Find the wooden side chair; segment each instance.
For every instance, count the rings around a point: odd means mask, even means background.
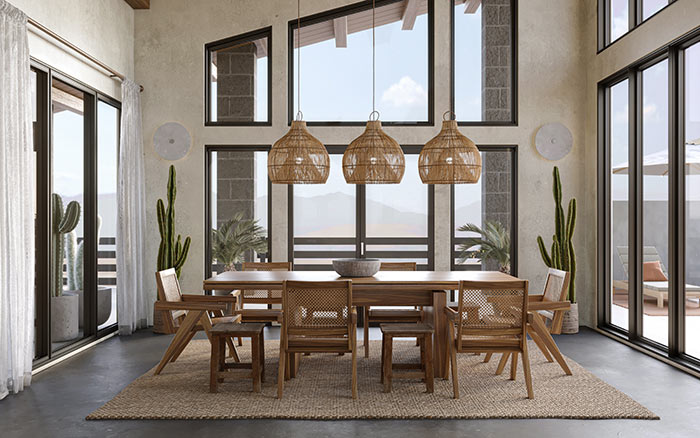
[[[370,308],[370,306],[364,306],[364,334],[363,338],[364,348],[364,357],[369,358],[369,326],[370,322],[380,323],[410,323],[421,322],[423,319],[423,313],[421,309],[394,309]],[[416,262],[382,262],[380,266],[380,271],[417,271]]]
[[[570,272],[550,268],[547,274],[543,294],[529,296],[528,311],[528,322],[527,327],[529,335],[543,354],[549,363],[555,359],[567,376],[572,373],[551,335],[561,333],[564,314],[570,307],[570,303],[567,299],[567,295],[570,281]],[[501,374],[506,365],[510,355],[506,353],[502,356],[495,374]],[[489,360],[491,355],[487,354],[485,362]],[[513,366],[517,367],[517,363]]]
[[[534,398],[527,345],[528,282],[519,280],[496,282],[460,281],[458,303],[457,308],[445,307],[448,329],[447,354],[452,370],[453,390],[455,399],[459,398],[458,371],[456,353],[508,353],[512,355],[515,363],[519,354],[522,358],[528,399]],[[515,380],[515,366],[511,370],[511,380]]]
[[[280,318],[281,314],[281,310],[277,309],[245,309],[245,304],[264,304],[271,305],[275,304],[282,305],[282,290],[262,290],[242,289],[240,296],[240,302],[237,313],[241,315],[243,322],[261,322],[266,323],[277,322]],[[292,262],[244,262],[242,265],[242,271],[292,271]]]
[[[283,313],[278,376],[278,398],[282,398],[285,375],[285,361],[299,361],[299,353],[352,353],[352,376],[351,380],[352,398],[357,399],[356,329],[357,325],[357,314],[352,302],[352,282],[348,281],[311,282],[295,281],[285,281],[282,297],[283,303]],[[290,369],[297,366],[290,363]]]
[[[159,374],[168,363],[175,362],[185,348],[198,331],[205,331],[211,342],[210,330],[213,324],[222,322],[227,323],[239,323],[241,316],[230,314],[238,299],[234,296],[214,296],[187,294],[182,294],[175,269],[171,268],[155,273],[158,292],[158,299],[154,306],[156,311],[161,313],[164,323],[165,332],[176,334],[155,371],[155,375]],[[230,356],[239,362],[238,353],[233,343],[229,338],[228,346],[230,351]]]

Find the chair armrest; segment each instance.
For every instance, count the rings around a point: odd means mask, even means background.
[[[569,310],[572,304],[568,301],[539,301],[541,302],[528,303],[528,311],[536,311],[545,310],[552,311],[565,310]]]
[[[534,302],[538,302],[543,301],[544,297],[543,293],[538,295],[528,295],[528,300],[530,303]]]
[[[445,315],[449,320],[454,322],[457,321],[459,315],[458,314],[455,310],[449,307],[445,307],[444,311]]]
[[[235,303],[239,300],[237,296],[229,295],[223,295],[219,296],[215,295],[205,295],[187,294],[183,294],[181,299],[185,302],[213,303],[219,303],[224,304],[231,303]]]
[[[204,302],[200,303],[186,302],[174,302],[156,301],[154,305],[154,310],[183,310],[190,311],[188,310],[197,311],[225,311],[227,307],[227,304],[208,303]]]

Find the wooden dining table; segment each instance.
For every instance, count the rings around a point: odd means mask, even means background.
[[[426,321],[433,325],[435,332],[433,346],[434,352],[433,356],[436,375],[446,377],[448,371],[446,357],[447,327],[444,309],[447,305],[447,291],[458,290],[460,280],[487,282],[514,281],[516,277],[497,271],[381,271],[371,277],[359,277],[349,278],[341,277],[333,271],[227,271],[205,280],[203,286],[204,290],[231,290],[244,289],[267,290],[281,290],[285,280],[302,281],[315,281],[352,280],[352,301],[355,306],[423,306]]]

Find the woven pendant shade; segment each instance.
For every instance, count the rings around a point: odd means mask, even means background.
[[[379,120],[371,120],[367,122],[365,131],[358,137],[350,143],[343,155],[343,171],[346,182],[350,184],[397,184],[401,182],[405,169],[405,161],[402,149],[397,142],[383,131]]]
[[[330,160],[326,149],[322,143],[308,132],[306,128],[306,122],[299,120],[294,120],[288,133],[275,142],[268,155],[268,172],[271,182],[277,184],[324,184],[328,179],[330,167]]]
[[[438,135],[426,143],[422,149],[419,158],[419,172],[422,182],[426,184],[466,184],[478,182],[481,174],[481,156],[474,142],[459,132],[457,122],[453,120],[443,120],[442,128]]]

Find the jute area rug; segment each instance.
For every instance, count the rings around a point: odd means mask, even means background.
[[[169,364],[159,376],[154,376],[152,370],[135,380],[113,399],[88,416],[87,420],[126,419],[251,419],[274,418],[297,419],[391,419],[452,418],[467,419],[502,418],[659,419],[656,415],[623,393],[602,381],[573,361],[566,359],[574,376],[566,376],[556,362],[549,364],[531,341],[530,352],[535,400],[528,400],[520,362],[516,381],[510,381],[507,370],[500,376],[494,375],[498,360],[496,356],[488,363],[483,363],[483,356],[458,354],[460,400],[452,399],[452,381],[436,378],[434,394],[426,393],[424,384],[418,380],[394,380],[392,393],[384,393],[379,378],[381,341],[371,341],[370,358],[366,359],[358,354],[358,400],[352,400],[350,389],[351,357],[325,354],[302,357],[297,377],[285,383],[283,399],[276,399],[276,380],[279,342],[274,340],[266,341],[265,381],[261,393],[253,393],[251,379],[226,381],[219,384],[219,393],[209,393],[209,369],[210,347],[206,339],[191,342],[177,362]],[[413,341],[395,341],[394,346],[394,363],[417,360],[418,350]],[[239,351],[242,361],[250,361],[249,341]]]

